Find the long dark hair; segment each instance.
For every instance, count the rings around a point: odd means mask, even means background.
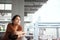
[[[11,20],[13,25],[13,21],[14,21],[16,17],[20,17],[21,19],[20,15],[17,15],[13,16],[13,17]]]

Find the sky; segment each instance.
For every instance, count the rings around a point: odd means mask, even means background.
[[[44,3],[42,7],[38,9],[38,12],[37,10],[33,16],[32,21],[33,22],[39,21],[42,22],[60,22],[60,0],[48,0],[45,4]]]

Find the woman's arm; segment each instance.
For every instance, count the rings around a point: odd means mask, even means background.
[[[25,36],[25,32],[19,31],[14,32],[17,33],[15,34],[19,36],[17,37],[21,37]]]
[[[17,31],[15,33],[19,36],[17,37],[21,37],[25,36],[25,32],[23,32],[23,30],[22,26],[19,26]]]
[[[19,35],[24,35],[26,33],[21,31],[16,31],[15,33]]]

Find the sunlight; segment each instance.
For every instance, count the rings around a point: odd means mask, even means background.
[[[32,18],[33,21],[31,22],[35,22],[39,20],[38,19],[39,15],[40,16],[40,20],[39,21],[42,22],[60,22],[60,0],[48,0],[38,11],[37,10],[33,16],[33,20]]]

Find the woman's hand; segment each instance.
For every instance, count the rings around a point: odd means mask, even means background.
[[[19,35],[17,36],[20,37],[24,37],[26,33],[21,31]]]
[[[20,37],[24,37],[26,33],[21,31],[16,31],[15,34],[18,35],[18,39]]]

